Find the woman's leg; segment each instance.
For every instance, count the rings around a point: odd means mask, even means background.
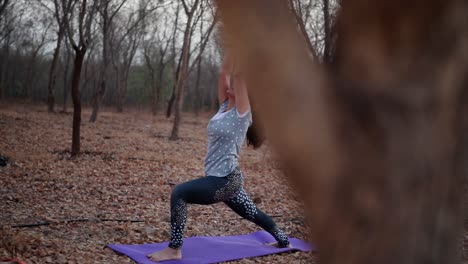
[[[208,176],[186,182],[176,186],[171,195],[171,242],[169,243],[169,247],[175,249],[180,248],[182,245],[183,232],[184,232],[187,214],[187,203],[204,205],[216,203],[224,200],[233,195],[240,188],[241,184],[240,180],[236,181],[229,177],[219,177]]]
[[[243,188],[235,195],[225,202],[231,209],[244,218],[253,222],[271,234],[275,238],[278,243],[278,247],[289,247],[289,240],[283,231],[279,229],[271,217],[270,217],[260,210],[259,210],[251,199],[247,194]]]
[[[180,249],[182,245],[183,234],[184,232],[187,214],[187,203],[198,204],[211,204],[226,200],[237,192],[238,192],[242,185],[242,177],[219,177],[207,176],[177,185],[172,192],[171,197],[171,239],[168,248],[148,255],[153,261],[160,261],[180,258],[181,254]]]

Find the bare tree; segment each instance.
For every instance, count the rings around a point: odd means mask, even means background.
[[[429,2],[420,0],[410,1],[412,8],[390,0],[376,1],[343,1],[338,28],[337,58],[331,71],[308,58],[306,45],[292,23],[283,0],[257,1],[244,0],[232,1],[218,0],[218,4],[236,56],[241,62],[251,94],[262,107],[258,109],[267,132],[284,165],[286,175],[304,200],[311,225],[311,235],[320,250],[320,263],[384,263],[459,263],[459,242],[463,218],[462,195],[467,170],[468,130],[468,95],[466,74],[468,70],[468,22],[466,18],[468,3],[463,0],[454,0]]]
[[[122,112],[125,97],[127,90],[127,83],[132,62],[143,36],[141,24],[142,20],[138,17],[140,13],[138,11],[129,15],[127,23],[123,26],[128,30],[120,37],[120,39],[114,47],[113,45],[113,53],[112,60],[117,79],[117,83],[116,90],[117,94],[116,99],[117,112]]]
[[[184,91],[185,85],[185,81],[188,75],[188,71],[190,55],[190,48],[192,33],[192,23],[194,16],[195,12],[199,6],[199,0],[194,1],[191,6],[188,6],[186,0],[181,0],[187,19],[184,33],[182,50],[181,53],[181,60],[180,69],[176,80],[175,99],[176,106],[175,107],[175,115],[172,132],[171,133],[170,139],[174,140],[178,138],[179,125],[181,120],[181,110],[183,103]]]
[[[161,91],[163,79],[163,75],[170,60],[168,56],[169,47],[172,42],[171,37],[168,32],[171,28],[169,26],[169,17],[165,16],[163,26],[153,26],[149,35],[143,42],[143,54],[145,65],[149,73],[149,77],[151,93],[151,104],[152,114],[156,115],[159,108],[159,104],[161,99]],[[157,25],[159,21],[153,21],[153,25]],[[167,10],[162,12],[168,12]]]
[[[195,87],[194,86],[195,92],[195,97],[194,102],[195,108],[195,112],[198,116],[201,100],[201,93],[199,89],[201,74],[201,70],[203,55],[208,42],[212,33],[217,22],[217,16],[213,9],[209,6],[212,12],[211,15],[211,20],[208,28],[205,32],[204,27],[204,22],[203,20],[199,23],[200,27],[200,39],[196,48],[198,48],[198,52],[197,56],[193,61],[189,69],[189,74],[194,70],[195,66],[197,70],[196,76]],[[202,13],[201,17],[203,15],[203,11]],[[206,8],[201,9],[204,10]]]
[[[186,80],[190,72],[194,67],[197,61],[201,59],[201,55],[206,47],[206,44],[216,22],[216,16],[212,14],[212,19],[210,27],[207,30],[196,47],[199,51],[197,58],[190,65],[190,55],[194,51],[190,52],[192,35],[196,25],[197,20],[203,19],[204,12],[203,9],[211,7],[201,5],[199,15],[194,19],[194,15],[200,4],[198,0],[195,0],[190,8],[184,0],[182,2],[187,19],[186,27],[184,33],[184,37],[181,55],[181,61],[179,73],[176,80],[175,101],[176,102],[175,109],[175,116],[172,130],[170,138],[172,140],[177,140],[179,128],[181,121],[181,114],[185,92]]]
[[[174,83],[172,87],[172,92],[170,98],[168,102],[166,113],[166,117],[168,118],[171,116],[176,96],[177,79],[179,75],[181,63],[182,61],[182,56],[177,56],[177,52],[176,48],[178,27],[179,23],[180,9],[180,3],[178,0],[176,7],[174,24],[172,37],[171,48],[173,68]]]
[[[71,153],[73,157],[80,153],[80,136],[81,112],[80,78],[84,59],[89,44],[91,40],[93,17],[97,8],[97,2],[95,1],[89,5],[87,0],[74,0],[72,6],[76,7],[78,12],[77,21],[77,27],[75,30],[72,15],[67,22],[67,29],[70,43],[75,53],[74,63],[71,86],[74,111],[73,112],[73,127],[72,144]],[[75,42],[75,35],[79,39]]]
[[[41,18],[35,17],[31,17],[25,22],[27,30],[23,28],[24,38],[22,44],[23,49],[28,50],[29,55],[29,59],[28,66],[26,72],[24,87],[24,97],[29,100],[31,95],[32,86],[34,82],[34,78],[36,73],[36,63],[41,51],[44,47],[49,41],[48,36],[49,30],[52,24],[50,20],[46,17],[42,16]]]
[[[317,58],[317,53],[312,43],[309,35],[306,28],[306,23],[310,15],[309,16],[311,9],[313,0],[308,0],[307,6],[303,6],[302,1],[300,0],[289,0],[289,7],[291,10],[298,25],[299,29],[303,36],[311,55],[315,58]],[[329,1],[327,0],[322,0],[325,1]]]
[[[49,112],[54,112],[55,102],[55,90],[57,75],[57,66],[59,59],[60,51],[62,44],[64,38],[66,33],[66,22],[71,11],[73,0],[53,0],[53,10],[54,17],[57,23],[57,35],[56,46],[54,50],[52,61],[50,67],[49,74],[47,103]]]
[[[109,72],[111,64],[111,55],[110,53],[111,37],[114,19],[127,0],[121,0],[117,2],[112,0],[101,0],[98,11],[100,15],[101,22],[102,42],[102,65],[100,71],[100,79],[98,87],[94,94],[92,102],[93,108],[92,113],[90,117],[90,122],[94,122],[96,121],[102,99],[106,91],[109,80]]]

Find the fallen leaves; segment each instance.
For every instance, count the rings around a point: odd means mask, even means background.
[[[72,115],[48,114],[42,110],[32,107],[26,110],[13,106],[0,109],[0,133],[3,138],[0,144],[0,155],[8,158],[8,165],[0,168],[0,226],[0,257],[19,257],[29,263],[134,263],[128,258],[121,256],[106,248],[109,243],[145,243],[165,241],[169,238],[169,199],[172,188],[177,184],[203,175],[203,161],[206,149],[206,127],[209,115],[185,115],[181,125],[180,140],[171,142],[168,138],[172,123],[164,117],[134,112],[120,114],[102,111],[96,124],[84,122],[82,129],[82,154],[72,159],[69,152],[70,147]],[[262,210],[273,216],[274,220],[291,236],[305,238],[306,232],[301,205],[282,177],[274,158],[265,146],[258,150],[244,147],[241,164],[246,177],[246,189]],[[253,232],[259,229],[254,224],[242,219],[222,203],[208,206],[193,205],[189,207],[186,236],[203,235],[229,235]],[[314,260],[307,253],[287,253],[239,261],[233,263],[307,263]],[[13,229],[12,225],[45,223],[49,224]],[[90,112],[85,110],[82,116],[88,116]],[[133,222],[129,220],[141,220],[145,222]]]

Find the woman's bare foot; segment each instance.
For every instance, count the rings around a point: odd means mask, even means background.
[[[147,255],[147,257],[154,261],[158,262],[168,260],[180,259],[182,258],[182,254],[181,249],[173,249],[169,247],[168,247],[164,249]]]

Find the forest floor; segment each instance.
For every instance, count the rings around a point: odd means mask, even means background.
[[[105,110],[99,114],[97,123],[89,123],[90,109],[84,109],[82,116],[81,135],[81,154],[75,158],[70,157],[72,129],[72,114],[47,114],[45,107],[18,105],[0,105],[0,156],[9,157],[8,165],[0,168],[0,259],[8,257],[18,257],[29,263],[133,263],[133,261],[106,248],[106,244],[121,243],[137,244],[167,241],[169,234],[169,200],[171,189],[177,184],[203,175],[203,161],[206,149],[206,127],[209,117],[208,113],[197,116],[186,114],[180,128],[180,139],[174,142],[168,139],[172,126],[172,119],[167,119],[161,114],[154,117],[148,112],[133,110],[122,113]],[[283,178],[267,145],[257,150],[244,147],[241,160],[241,166],[246,176],[245,188],[261,209],[271,216],[290,236],[305,239],[307,227],[304,222],[302,205]],[[186,236],[207,235],[218,236],[250,233],[260,229],[253,224],[242,219],[222,203],[208,206],[192,205],[189,209]],[[314,254],[294,252],[237,261],[231,263],[305,263],[316,262]],[[49,224],[27,227],[17,227],[21,225],[40,223]]]

